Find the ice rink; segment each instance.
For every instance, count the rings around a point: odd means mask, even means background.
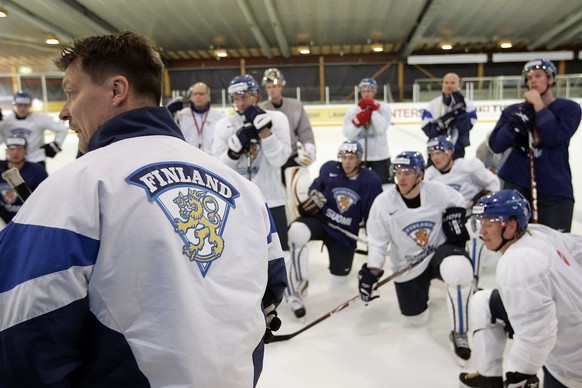
[[[258,387],[263,388],[343,388],[418,387],[449,388],[458,386],[458,374],[463,371],[472,371],[476,368],[472,359],[464,369],[456,364],[448,347],[449,321],[444,299],[445,289],[441,282],[435,281],[431,290],[430,319],[424,327],[406,327],[398,309],[393,285],[389,283],[380,289],[382,296],[366,306],[359,300],[340,312],[290,340],[267,345],[263,372]],[[295,318],[284,302],[278,310],[284,325],[277,334],[294,332],[357,294],[357,271],[367,257],[356,254],[352,271],[346,284],[333,285],[327,269],[327,253],[319,242],[310,242],[310,283],[309,294],[305,300],[307,312],[304,323]],[[418,125],[390,126],[388,136],[392,157],[401,151],[414,150],[425,152],[426,138]],[[325,161],[336,158],[337,148],[344,139],[340,126],[324,127],[314,126],[319,159],[311,167],[312,178],[318,175],[319,166]],[[570,146],[570,162],[573,170],[576,196],[582,199],[582,133],[578,131]],[[76,135],[68,136],[63,152],[47,163],[51,172],[74,159],[76,152]],[[467,151],[467,157],[473,157],[475,149],[493,127],[495,123],[479,123],[472,131],[471,139],[472,145]],[[582,233],[582,210],[579,199],[575,210],[573,232]],[[488,267],[479,286],[486,287],[493,285],[494,265]]]

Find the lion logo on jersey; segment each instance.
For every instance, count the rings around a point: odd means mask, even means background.
[[[422,221],[420,222],[416,222],[405,227],[403,230],[415,243],[415,244],[421,248],[424,248],[428,246],[430,235],[433,229],[435,223],[431,221]]]
[[[339,187],[331,190],[336,201],[337,207],[341,214],[342,214],[349,210],[351,206],[355,205],[360,199],[360,196],[354,191],[350,189],[343,187]]]
[[[179,236],[183,243],[181,246],[182,252],[191,262],[196,262],[204,278],[212,263],[221,257],[225,244],[222,234],[227,223],[229,211],[235,208],[235,201],[240,195],[234,186],[223,178],[196,165],[177,162],[165,162],[142,167],[125,179],[130,184],[142,187],[145,191],[150,201],[157,203],[170,221],[173,229]]]
[[[219,207],[216,199],[202,191],[198,191],[193,189],[188,189],[187,195],[183,195],[180,191],[173,201],[179,208],[179,213],[182,219],[174,218],[174,225],[176,231],[185,235],[191,228],[193,232],[195,243],[188,241],[184,246],[183,253],[193,261],[196,256],[200,260],[210,260],[223,252],[224,242],[217,230],[221,223],[221,218],[217,211]],[[210,252],[202,257],[198,256],[206,244],[210,244]]]

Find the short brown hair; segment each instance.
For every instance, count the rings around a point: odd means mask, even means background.
[[[145,36],[129,31],[125,31],[112,35],[93,36],[75,40],[73,44],[62,48],[60,56],[54,62],[58,69],[64,71],[74,63],[78,63],[82,70],[90,76],[93,83],[98,84],[102,83],[106,78],[117,75],[124,76],[137,96],[151,97],[156,103],[160,104],[162,93],[163,72],[164,66],[156,46]]]

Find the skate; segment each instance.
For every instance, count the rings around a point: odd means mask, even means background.
[[[461,373],[459,377],[460,381],[460,388],[471,388],[475,387],[484,388],[503,388],[503,380],[501,376],[496,376],[488,377],[480,375],[479,372],[475,372],[471,373]]]
[[[287,302],[294,314],[297,318],[302,318],[306,315],[306,310],[303,302],[299,296],[297,295],[292,295],[287,297]]]
[[[451,332],[449,337],[451,342],[450,343],[451,350],[454,352],[455,358],[457,362],[460,366],[464,366],[466,362],[470,358],[471,354],[466,333],[461,333]]]

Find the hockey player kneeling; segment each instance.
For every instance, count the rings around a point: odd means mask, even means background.
[[[441,279],[446,285],[446,297],[450,320],[450,342],[456,359],[461,365],[470,358],[471,353],[467,339],[467,305],[472,291],[473,269],[468,255],[464,248],[468,235],[465,225],[465,200],[459,192],[444,184],[432,181],[424,181],[425,163],[421,153],[408,151],[400,154],[393,160],[393,169],[396,185],[381,193],[373,203],[366,226],[368,234],[368,263],[364,264],[359,272],[359,290],[362,301],[369,302],[377,297],[372,291],[382,275],[389,243],[393,244],[390,257],[393,271],[398,271],[410,266],[410,259],[435,247],[434,252],[421,262],[397,277],[394,281],[400,310],[409,324],[420,325],[427,322],[429,312],[428,308],[429,290],[432,279]]]
[[[297,317],[303,317],[306,312],[303,299],[306,295],[308,283],[308,264],[309,250],[306,243],[311,240],[322,240],[327,248],[329,256],[329,269],[334,279],[344,281],[350,273],[357,242],[349,236],[357,236],[360,222],[366,219],[374,199],[382,190],[380,179],[375,173],[361,167],[362,147],[355,141],[343,143],[339,148],[338,157],[340,161],[328,161],[321,168],[318,176],[309,187],[307,199],[299,204],[300,217],[290,225],[288,233],[291,256],[287,263],[288,287],[285,293],[288,304]]]

